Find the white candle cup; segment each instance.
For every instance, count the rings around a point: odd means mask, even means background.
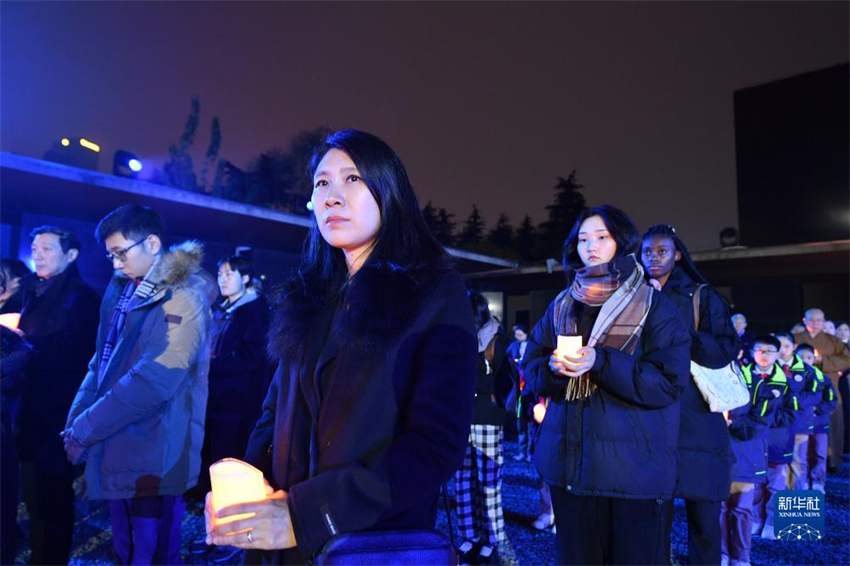
[[[225,458],[211,465],[209,469],[212,491],[212,504],[215,512],[234,504],[258,501],[265,499],[265,486],[262,472],[250,464],[234,458]],[[254,513],[236,515],[221,519],[214,519],[214,524],[224,524],[241,519],[251,517]]]
[[[566,355],[572,358],[579,358],[578,350],[582,347],[582,336],[565,336],[559,335],[557,338],[557,343],[556,354],[559,358]]]
[[[20,320],[20,313],[7,313],[0,315],[0,325],[4,326],[13,331],[18,329]]]

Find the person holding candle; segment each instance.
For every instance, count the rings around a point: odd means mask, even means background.
[[[535,463],[544,480],[550,485],[555,518],[558,564],[659,564],[665,561],[663,504],[672,497],[675,481],[675,462],[679,420],[679,398],[689,374],[691,338],[673,302],[644,281],[644,270],[635,256],[641,239],[635,225],[624,212],[607,204],[581,212],[564,244],[564,266],[569,286],[554,300],[532,332],[523,364],[527,381],[536,395],[552,397],[537,442]],[[584,345],[574,356],[556,350],[559,336],[581,336]]]
[[[676,486],[673,496],[685,500],[688,529],[688,564],[719,564],[721,556],[721,534],[718,520],[721,504],[729,497],[731,460],[729,432],[723,414],[711,412],[693,379],[684,380],[684,390],[680,399],[681,413],[676,460]],[[649,283],[658,289],[676,305],[680,318],[691,331],[691,360],[704,367],[719,369],[736,360],[743,344],[731,322],[728,305],[697,269],[685,245],[673,227],[665,224],[657,224],[649,228],[642,237],[641,261],[646,271]],[[668,563],[670,556],[669,536],[673,520],[673,498],[665,502],[666,537],[665,547]],[[700,310],[695,318],[695,307]]]
[[[315,153],[311,162],[313,219],[298,273],[279,291],[269,336],[271,354],[279,364],[244,459],[260,468],[270,452],[272,473],[266,499],[214,510],[209,496],[206,510],[208,542],[264,552],[246,552],[246,562],[307,564],[334,535],[366,530],[426,529],[434,527],[439,489],[461,465],[471,426],[478,351],[475,327],[462,278],[427,227],[401,159],[383,140],[359,130],[343,130],[330,135]],[[241,513],[256,515],[222,525],[215,520]]]
[[[31,354],[31,347],[24,339],[11,329],[0,325],[0,408],[0,479],[0,556],[0,564],[14,564],[17,552],[17,521],[20,479],[19,461],[13,434],[14,428],[13,413],[10,409],[18,402],[25,378],[24,368]],[[0,269],[0,295],[5,294],[9,278],[5,269]]]
[[[2,258],[0,261],[0,269],[5,275],[7,283],[4,291],[0,296],[0,314],[13,313],[20,313],[22,306],[23,290],[20,283],[32,278],[32,273],[23,262],[16,258]]]

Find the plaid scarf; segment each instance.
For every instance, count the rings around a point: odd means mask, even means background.
[[[98,373],[98,388],[102,383],[105,372],[119,338],[123,330],[127,312],[134,306],[151,297],[156,292],[156,284],[145,279],[137,286],[135,281],[131,280],[127,282],[112,314],[109,325],[106,330],[106,335]]]
[[[635,351],[651,305],[653,289],[644,282],[644,272],[634,255],[630,254],[607,263],[584,268],[578,271],[573,285],[559,294],[555,301],[554,321],[558,336],[578,335],[574,301],[589,305],[602,307],[593,326],[587,346],[593,347],[598,344],[614,348],[631,354]],[[569,380],[566,390],[566,400],[587,399],[597,387],[590,381],[589,373]]]

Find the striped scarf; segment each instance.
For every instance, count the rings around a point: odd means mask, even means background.
[[[106,369],[113,353],[115,347],[123,330],[127,312],[134,306],[151,297],[156,291],[156,284],[145,279],[137,286],[133,279],[127,282],[112,314],[109,325],[106,330],[106,336],[102,353],[100,365],[98,371],[98,388],[102,383]]]
[[[587,346],[592,347],[598,344],[633,354],[636,348],[651,306],[653,289],[644,282],[644,270],[632,254],[606,263],[587,267],[578,271],[573,285],[559,294],[555,301],[554,322],[557,335],[568,336],[578,334],[577,322],[574,305],[575,300],[590,306],[602,306],[591,332]],[[589,373],[569,380],[566,390],[566,400],[587,399],[597,387],[590,381]]]

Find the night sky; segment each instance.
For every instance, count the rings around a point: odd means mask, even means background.
[[[243,167],[263,150],[285,145],[296,132],[322,125],[364,128],[386,139],[403,157],[423,205],[430,200],[464,219],[475,202],[491,226],[504,210],[516,225],[527,212],[536,221],[543,220],[556,178],[577,169],[589,204],[608,202],[625,208],[643,228],[654,222],[672,222],[692,249],[716,248],[721,227],[737,224],[733,91],[848,61],[850,11],[846,2],[507,2],[372,3],[174,2],[4,2],[0,6],[0,145],[4,151],[39,157],[59,137],[83,136],[102,144],[101,171],[110,169],[113,150],[126,148],[156,166],[180,135],[194,94],[201,97],[201,122],[195,147],[197,155],[206,150],[211,117],[220,117],[223,136],[221,156]]]

